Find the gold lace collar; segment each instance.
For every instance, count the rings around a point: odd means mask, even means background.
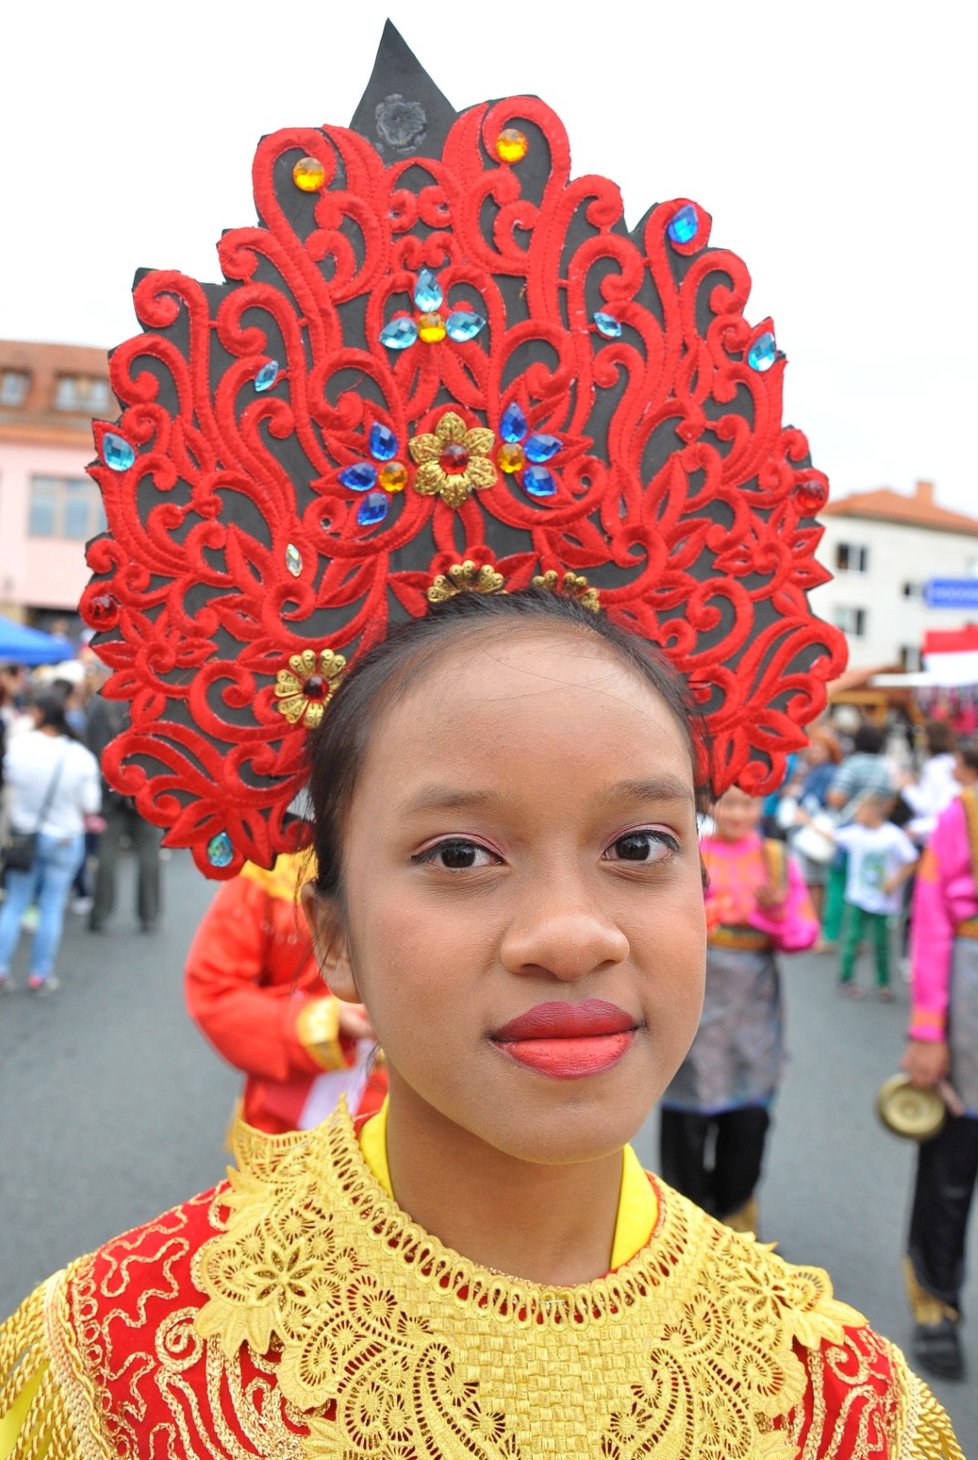
[[[717,1460],[736,1455],[785,1460],[796,1452],[785,1430],[772,1427],[803,1398],[807,1374],[791,1345],[844,1342],[843,1326],[865,1322],[852,1309],[833,1300],[828,1277],[819,1270],[790,1267],[764,1247],[728,1231],[660,1184],[658,1223],[649,1243],[615,1273],[574,1288],[547,1287],[490,1272],[447,1248],[417,1225],[384,1193],[366,1166],[349,1117],[342,1109],[316,1130],[272,1137],[238,1126],[225,1229],[202,1246],[195,1261],[194,1280],[207,1301],[196,1318],[199,1334],[217,1344],[229,1363],[246,1342],[257,1356],[273,1353],[279,1389],[308,1431],[307,1455],[377,1456],[379,1460],[490,1460],[541,1455],[696,1457]]]

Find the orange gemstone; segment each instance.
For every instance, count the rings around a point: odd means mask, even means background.
[[[525,466],[526,460],[523,448],[519,443],[503,443],[497,455],[497,462],[502,471],[509,474],[517,472]]]
[[[502,162],[513,163],[520,161],[526,155],[529,145],[527,137],[522,132],[515,128],[507,128],[500,133],[495,144],[497,154]]]
[[[441,315],[436,313],[423,313],[418,318],[418,333],[422,341],[429,343],[438,342],[444,339],[446,334],[446,328],[445,323]]]
[[[378,481],[380,486],[389,492],[399,492],[404,490],[407,480],[407,469],[400,461],[394,460],[381,465],[378,472]]]
[[[294,165],[292,174],[295,185],[302,190],[308,192],[318,191],[322,186],[325,180],[325,167],[318,159],[308,156],[301,159]]]

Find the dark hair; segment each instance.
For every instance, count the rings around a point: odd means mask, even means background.
[[[864,721],[856,731],[853,740],[853,751],[877,755],[881,753],[884,743],[884,733],[879,727]]]
[[[52,686],[33,692],[28,703],[39,715],[38,728],[50,727],[59,734],[78,741],[78,736],[66,719],[66,703],[64,694]]]
[[[957,746],[957,753],[961,760],[969,769],[978,774],[978,738],[969,737],[960,741]]]
[[[927,721],[925,725],[925,741],[928,754],[934,756],[951,752],[955,749],[956,739],[953,729],[946,721],[932,719]]]
[[[317,867],[316,886],[323,895],[337,894],[341,888],[342,828],[367,751],[375,719],[443,653],[464,637],[490,627],[502,632],[518,626],[564,627],[603,641],[663,699],[684,735],[692,763],[697,804],[704,805],[709,791],[699,769],[700,761],[693,726],[699,718],[683,679],[657,648],[572,599],[541,588],[531,588],[507,594],[481,594],[468,590],[431,609],[424,617],[399,625],[354,666],[334,696],[309,745],[309,783]]]

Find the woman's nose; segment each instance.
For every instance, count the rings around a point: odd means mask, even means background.
[[[542,973],[566,981],[582,978],[602,968],[623,962],[630,951],[626,934],[604,911],[579,891],[563,887],[557,878],[542,897],[537,896],[520,910],[503,937],[500,953],[504,966],[513,973]]]

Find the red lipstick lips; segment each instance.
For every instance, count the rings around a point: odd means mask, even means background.
[[[617,1006],[602,1000],[587,1000],[579,1004],[552,1002],[541,1004],[516,1017],[493,1034],[493,1041],[508,1055],[522,1065],[554,1078],[563,1079],[581,1078],[605,1071],[619,1062],[632,1043],[636,1030],[635,1019]]]

